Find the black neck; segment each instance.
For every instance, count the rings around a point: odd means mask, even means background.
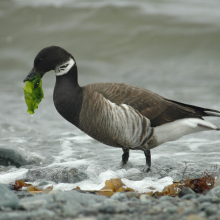
[[[78,72],[77,67],[75,64],[66,74],[58,76],[56,76],[56,81],[63,81],[71,83],[71,85],[75,87],[79,87],[78,82]]]
[[[82,87],[80,87],[78,83],[77,66],[75,65],[65,74],[60,76],[56,76],[56,83],[54,91],[54,103],[57,110],[65,119],[77,126],[79,126],[79,116],[81,109],[83,96]]]

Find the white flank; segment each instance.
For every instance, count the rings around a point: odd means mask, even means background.
[[[178,139],[185,135],[192,133],[194,133],[207,130],[219,130],[219,128],[211,123],[207,121],[201,119],[193,118],[185,118],[187,119],[182,119],[172,122],[156,127],[155,126],[154,135],[155,139],[156,137],[157,142],[157,146],[168,141],[173,141]]]
[[[60,76],[66,74],[72,67],[75,63],[75,61],[71,58],[70,60],[57,67],[56,68],[55,70],[56,76]]]
[[[105,131],[108,135],[110,137],[114,139],[114,141],[122,146],[132,148],[134,149],[142,146],[142,145],[151,135],[153,131],[150,125],[150,120],[143,116],[138,112],[130,106],[125,104],[117,105],[109,100],[104,98],[103,96],[99,96],[102,97],[102,110],[96,122],[97,123],[101,123],[97,126],[105,127]],[[100,120],[100,118],[106,118],[106,114],[110,120]]]

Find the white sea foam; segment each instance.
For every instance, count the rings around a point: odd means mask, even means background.
[[[220,162],[210,162],[210,164],[216,165],[220,165]]]
[[[105,186],[105,181],[110,179],[113,178],[121,178],[123,182],[126,186],[131,188],[140,193],[148,192],[153,191],[162,191],[164,187],[168,185],[173,183],[173,179],[171,177],[167,177],[160,179],[155,178],[147,177],[140,181],[130,180],[125,177],[127,177],[131,175],[132,174],[139,173],[141,172],[137,169],[133,168],[126,170],[125,169],[121,169],[116,171],[111,170],[107,170],[96,175],[91,175],[90,173],[90,178],[80,182],[72,184],[64,183],[60,183],[54,186],[54,189],[57,190],[57,189],[65,191],[70,190],[77,187],[78,186],[83,190],[99,190]],[[89,172],[94,172],[96,171],[92,168],[93,169],[87,169],[89,175]]]
[[[19,144],[25,143],[28,141],[23,138],[22,138],[18,137],[20,138],[16,137],[10,137],[9,142]]]
[[[91,143],[92,138],[87,135],[80,135],[82,136],[67,137],[65,137],[65,140],[70,140],[75,142],[73,143],[81,143],[79,144]]]
[[[122,178],[122,180],[125,184],[128,187],[133,189],[137,192],[142,193],[153,191],[162,191],[164,187],[173,183],[173,179],[170,177],[165,177],[161,179],[152,178],[148,177],[147,177],[142,180],[138,181],[129,180],[124,178]]]
[[[47,166],[51,168],[54,167],[61,166],[68,167],[72,167],[76,168],[80,167],[84,165],[88,165],[89,163],[89,161],[85,159],[77,160],[71,159],[70,157],[70,161],[62,162],[55,162]]]
[[[220,141],[216,140],[212,141],[207,139],[195,138],[190,138],[188,139],[180,140],[177,142],[176,143],[183,145],[187,147],[191,150],[193,151],[197,151],[201,146],[209,146],[213,144],[215,145],[219,145],[220,143]]]
[[[18,168],[14,168],[10,169],[10,170],[6,172],[2,172],[0,175],[0,183],[11,184],[9,183],[14,183],[15,181],[15,180],[23,178],[28,171],[29,170],[24,168],[16,169]]]
[[[71,157],[71,156],[73,152],[72,147],[71,148],[72,143],[70,141],[66,140],[61,144],[61,149],[60,153],[56,156],[53,156],[55,160],[55,164],[56,163],[62,162],[61,161],[66,159],[70,157]]]

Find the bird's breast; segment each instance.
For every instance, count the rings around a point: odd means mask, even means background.
[[[82,95],[79,92],[72,90],[65,91],[61,90],[60,89],[55,87],[54,93],[53,96],[54,104],[56,108],[60,115],[66,119],[68,121],[78,127],[79,127],[79,115],[81,110],[82,102],[82,98],[81,100]]]

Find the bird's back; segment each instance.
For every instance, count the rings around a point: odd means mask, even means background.
[[[151,126],[154,127],[183,118],[188,118],[195,117],[200,118],[205,115],[202,111],[206,109],[175,102],[171,100],[168,100],[159,95],[156,94],[146,89],[141,88],[126,84],[122,83],[97,83],[91,84],[83,87],[84,94],[91,94],[95,92],[99,93],[105,98],[118,105],[121,104],[125,104],[130,106],[141,113],[143,116],[147,117],[151,122]]]

